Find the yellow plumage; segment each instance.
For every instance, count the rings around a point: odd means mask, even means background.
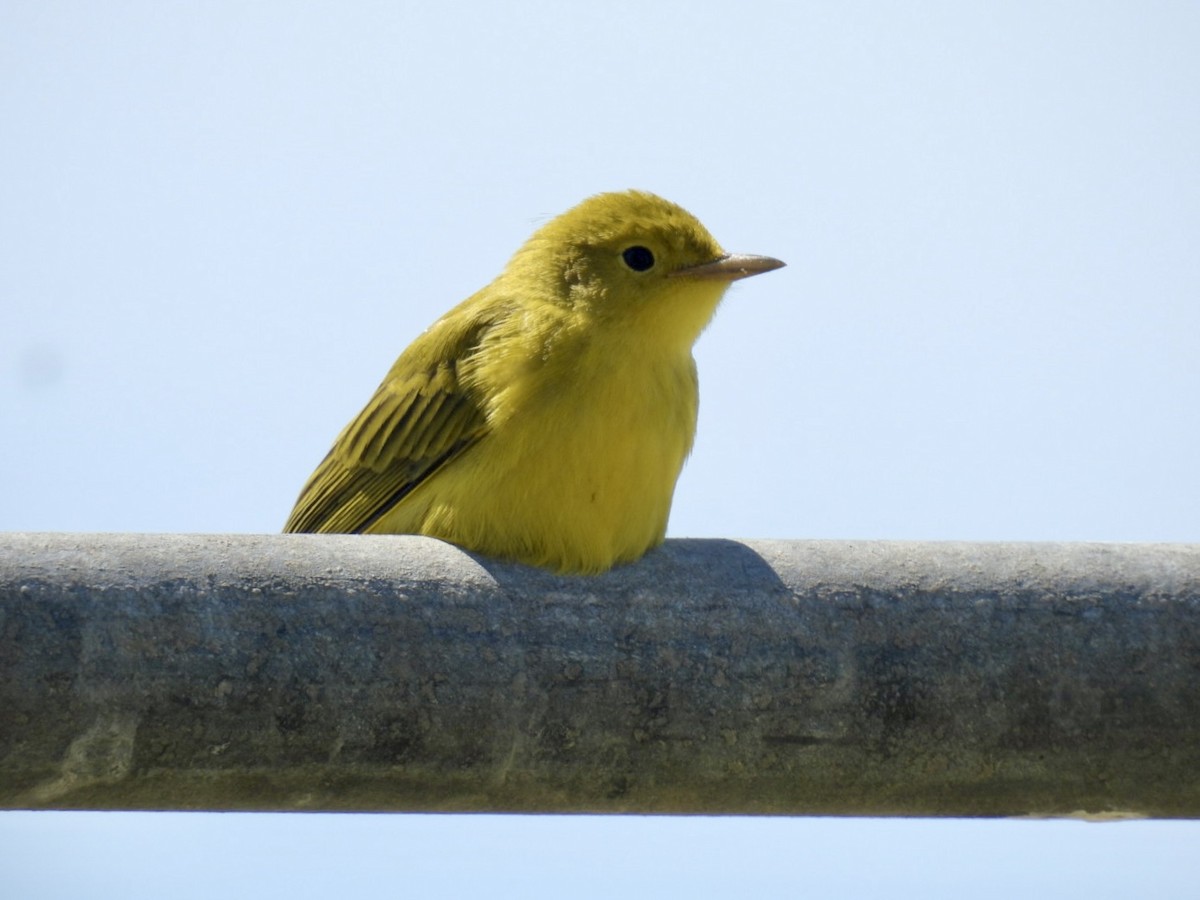
[[[696,432],[698,389],[692,346],[714,312],[730,281],[783,265],[767,257],[727,256],[694,216],[655,195],[634,191],[594,196],[536,231],[492,283],[444,315],[402,353],[362,412],[347,426],[306,484],[283,530],[293,532],[413,533],[438,537],[483,554],[572,573],[595,573],[635,559],[663,541],[675,483]]]

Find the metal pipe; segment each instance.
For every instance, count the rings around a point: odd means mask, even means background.
[[[636,564],[596,577],[566,577],[476,557],[434,540],[408,536],[0,534],[0,808],[479,811],[1006,816],[1200,816],[1200,545],[1047,544],[674,540]]]

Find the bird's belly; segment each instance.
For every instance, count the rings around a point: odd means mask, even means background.
[[[594,572],[637,558],[664,539],[675,483],[690,447],[694,426],[694,406],[666,407],[645,390],[620,404],[574,404],[568,395],[513,415],[417,490],[403,505],[420,521],[406,529],[446,539],[481,553],[571,572]]]

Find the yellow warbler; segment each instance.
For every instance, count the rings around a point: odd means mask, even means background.
[[[346,427],[304,487],[284,530],[290,532],[409,533],[437,537],[481,553],[569,573],[596,573],[637,558],[663,541],[676,480],[694,439],[699,388],[691,349],[732,281],[785,265],[770,257],[726,254],[697,219],[676,205],[649,193],[630,191],[595,195],[542,227],[519,249],[496,280],[441,317],[403,352],[363,410]]]

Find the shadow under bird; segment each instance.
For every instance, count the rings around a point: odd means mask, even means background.
[[[591,574],[636,559],[663,541],[677,477],[694,441],[699,387],[692,349],[731,282],[785,265],[773,257],[727,254],[696,218],[678,206],[647,192],[629,191],[595,195],[538,229],[490,284],[442,316],[402,353],[363,410],[347,425],[301,491],[285,532],[406,533],[437,537],[482,554],[568,573]]]

